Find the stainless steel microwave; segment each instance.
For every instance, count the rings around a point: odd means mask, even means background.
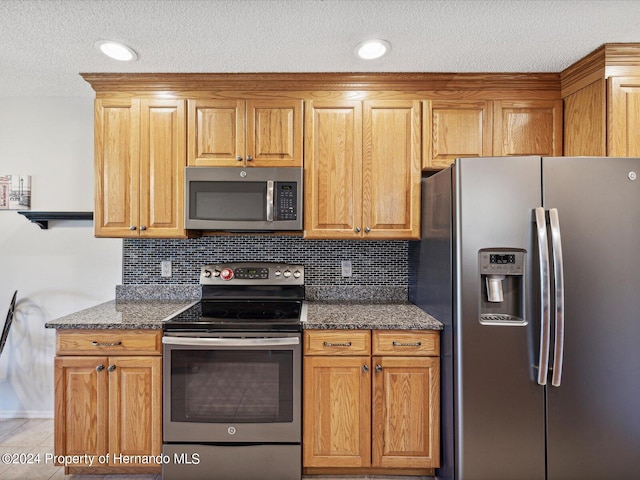
[[[302,230],[303,196],[303,169],[299,167],[254,168],[224,167],[185,167],[185,229],[239,231],[257,231]]]

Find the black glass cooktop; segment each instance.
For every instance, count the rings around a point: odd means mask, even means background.
[[[204,330],[208,331],[223,330],[256,330],[301,331],[300,321],[302,306],[302,301],[254,301],[241,301],[237,300],[227,301],[211,301],[207,300],[198,303],[174,317],[163,322],[163,330],[170,331]]]

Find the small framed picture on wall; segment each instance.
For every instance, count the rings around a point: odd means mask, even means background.
[[[0,210],[29,210],[31,207],[31,176],[27,175],[7,174],[0,174]]]

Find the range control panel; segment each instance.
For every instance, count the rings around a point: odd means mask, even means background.
[[[298,207],[297,204],[297,182],[275,182],[275,214],[276,220],[296,220]]]
[[[200,285],[220,285],[225,284],[248,285],[304,285],[304,266],[296,264],[270,263],[266,262],[241,262],[239,263],[225,263],[205,265],[201,268]]]

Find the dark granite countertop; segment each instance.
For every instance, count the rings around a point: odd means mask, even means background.
[[[60,329],[161,329],[163,320],[192,305],[195,301],[191,300],[176,301],[158,300],[141,300],[129,301],[113,300],[45,323],[45,327]]]
[[[389,302],[315,301],[307,301],[307,320],[302,327],[306,329],[403,329],[442,330],[442,324],[428,314],[412,304],[405,302]],[[195,300],[113,300],[45,323],[47,328],[66,329],[161,329],[163,320],[174,315],[192,305]]]
[[[411,303],[405,302],[399,302],[395,303],[383,302],[378,303],[374,302],[324,301],[307,302],[307,321],[304,325],[303,329],[372,329],[421,330],[440,330],[444,327],[441,322]]]

